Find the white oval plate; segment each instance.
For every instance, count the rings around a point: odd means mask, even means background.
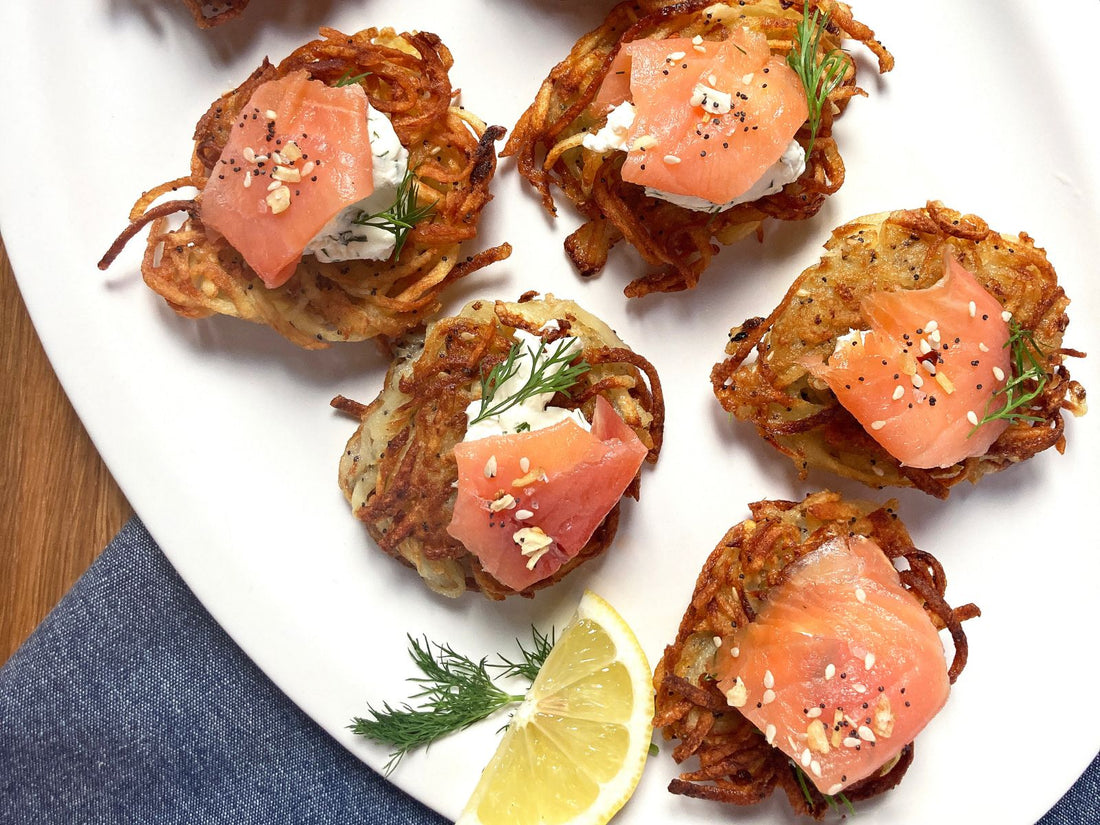
[[[140,280],[141,241],[134,242],[106,275],[95,268],[140,191],[186,172],[194,123],[215,96],[237,84],[266,55],[279,59],[326,24],[350,31],[373,25],[436,31],[455,54],[454,80],[468,109],[511,128],[554,63],[613,5],[578,0],[282,3],[254,0],[241,19],[215,31],[198,31],[177,2],[57,0],[51,4],[3,3],[4,178],[0,207],[5,242],[39,334],[74,405],[129,500],[197,596],[267,674],[338,740],[375,768],[386,762],[386,750],[350,736],[344,726],[370,702],[401,699],[409,693],[405,633],[425,634],[475,656],[505,649],[532,624],[564,623],[586,585],[610,600],[633,626],[653,662],[673,635],[703,559],[751,500],[800,497],[825,485],[883,501],[888,496],[817,474],[800,483],[789,462],[762,444],[749,426],[730,422],[711,395],[707,376],[735,322],[771,310],[796,274],[815,260],[832,226],[862,214],[921,205],[930,197],[981,216],[1002,232],[1028,231],[1047,250],[1073,303],[1066,345],[1093,353],[1069,368],[1089,389],[1098,389],[1097,152],[1093,55],[1066,42],[1067,31],[1100,31],[1100,5],[1074,0],[1044,17],[1035,3],[927,1],[917,13],[909,4],[858,0],[855,10],[897,57],[897,69],[880,80],[858,50],[867,98],[855,99],[836,130],[849,175],[841,192],[811,221],[767,227],[764,244],[748,241],[722,251],[695,291],[626,303],[620,290],[640,269],[636,256],[618,249],[603,276],[584,282],[573,274],[560,245],[577,220],[568,208],[551,221],[507,161],[501,164],[479,243],[512,242],[513,258],[469,279],[448,294],[448,311],[474,296],[513,298],[529,288],[574,298],[601,315],[660,369],[667,397],[667,437],[659,466],[644,471],[641,504],[627,503],[613,551],[533,600],[440,599],[422,588],[411,572],[380,554],[350,513],[336,484],[337,461],[354,425],[327,406],[336,393],[369,401],[379,389],[385,366],[372,343],[301,352],[267,329],[226,318],[191,322],[178,318]],[[919,738],[916,763],[898,789],[859,809],[860,823],[923,823],[950,813],[951,821],[1033,822],[1068,788],[1100,746],[1100,715],[1093,712],[1098,669],[1092,630],[1100,570],[1092,532],[1098,439],[1091,418],[1068,422],[1068,453],[1049,451],[1020,467],[955,490],[947,503],[902,490],[899,507],[919,546],[937,554],[948,570],[952,602],[976,601],[984,616],[968,624],[971,660],[947,708]],[[391,779],[446,815],[457,815],[494,747],[498,722],[490,722],[407,759]],[[671,796],[664,789],[676,769],[667,752],[652,760],[622,823],[701,822],[719,814],[712,805]],[[776,800],[735,816],[744,823],[790,817],[784,802]]]

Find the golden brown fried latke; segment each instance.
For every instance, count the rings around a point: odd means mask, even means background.
[[[325,348],[330,342],[399,336],[439,310],[438,293],[448,284],[511,253],[507,243],[464,259],[459,252],[461,242],[474,238],[481,211],[490,200],[489,187],[496,165],[494,142],[504,135],[503,127],[487,127],[463,109],[452,106],[453,91],[447,74],[454,60],[438,37],[426,32],[397,34],[391,29],[368,29],[349,36],[325,27],[322,38],[303,45],[275,67],[266,60],[243,84],[219,98],[197,124],[190,175],[159,186],[142,195],[130,213],[131,224],[99,264],[105,269],[129,239],[150,221],[152,226],[141,270],[146,281],[180,316],[200,318],[219,313],[269,325],[296,344],[308,349]],[[227,141],[229,131],[258,85],[299,70],[327,84],[366,73],[360,82],[372,107],[388,115],[401,142],[409,151],[409,165],[419,185],[419,203],[435,205],[433,216],[413,228],[398,260],[323,262],[306,255],[287,284],[269,290],[225,239],[209,234],[197,215],[202,190]],[[184,186],[199,189],[195,199],[151,206],[159,198]],[[167,216],[183,210],[189,216],[179,229],[170,229]]]
[[[981,218],[956,212],[935,201],[923,208],[863,217],[835,229],[821,261],[801,274],[769,318],[751,318],[731,330],[724,360],[712,369],[713,390],[724,408],[738,418],[755,424],[762,437],[797,463],[803,478],[812,465],[876,486],[912,486],[944,499],[952,486],[967,478],[972,482],[1051,447],[1065,451],[1063,409],[1081,416],[1085,411],[1085,391],[1064,366],[1064,357],[1084,355],[1062,346],[1069,302],[1043,250],[1024,232],[1012,237],[993,232]],[[1027,412],[1041,420],[1035,423],[1022,421],[1011,424],[985,455],[969,458],[947,468],[926,470],[903,466],[874,441],[828,389],[812,379],[804,364],[825,361],[842,335],[868,326],[860,315],[860,298],[870,291],[927,288],[943,277],[944,248],[948,248],[1024,329],[1032,331],[1045,359],[1050,381]]]
[[[183,0],[199,28],[209,29],[236,17],[240,15],[248,4],[249,0]]]
[[[645,195],[643,187],[621,180],[624,152],[600,154],[580,146],[584,134],[599,129],[606,117],[589,107],[622,44],[639,39],[700,36],[709,40],[723,39],[730,26],[746,26],[766,34],[773,53],[785,57],[791,49],[796,25],[802,18],[802,4],[776,0],[750,0],[720,5],[707,0],[671,3],[666,0],[628,0],[614,7],[602,25],[580,39],[565,60],[556,66],[543,83],[536,98],[518,122],[501,155],[516,156],[519,170],[541,194],[543,205],[552,214],[557,214],[551,187],[556,185],[580,210],[586,221],[565,240],[566,251],[582,275],[593,275],[605,265],[610,248],[625,238],[656,271],[632,281],[624,291],[629,297],[693,288],[718,248],[712,241],[729,244],[760,230],[765,219],[797,220],[812,217],[844,181],[844,167],[831,127],[853,96],[865,93],[856,86],[856,66],[850,59],[844,78],[823,106],[821,124],[803,175],[778,193],[713,214],[692,211]],[[880,73],[893,68],[893,57],[874,37],[873,31],[854,19],[848,6],[834,0],[808,0],[809,8],[829,13],[831,23],[819,46],[821,55],[841,45],[842,38],[862,42],[877,58]],[[808,125],[795,136],[805,149],[809,141]]]
[[[945,601],[946,577],[936,558],[915,548],[908,533],[894,513],[894,500],[881,507],[844,500],[828,490],[807,496],[803,502],[762,501],[749,505],[752,518],[731,528],[706,561],[674,642],[667,647],[655,671],[656,705],[655,726],[663,729],[665,738],[680,740],[672,755],[678,764],[697,756],[699,767],[673,780],[668,788],[673,793],[741,805],[753,804],[766,798],[778,787],[784,791],[794,811],[821,819],[829,808],[826,799],[808,782],[809,802],[788,756],[766,743],[763,733],[726,702],[714,679],[707,678],[717,652],[713,639],[726,633],[731,625],[752,622],[767,588],[777,583],[784,567],[834,537],[856,534],[873,539],[890,559],[906,558],[910,569],[899,573],[903,585],[923,602],[932,624],[951,633],[955,653],[948,672],[952,684],[965,666],[968,642],[960,623],[981,613],[973,603],[952,609]],[[844,796],[853,801],[870,798],[894,787],[902,778],[914,756],[911,743],[883,775],[873,776],[845,789]]]
[[[381,394],[369,407],[337,397],[332,405],[358,417],[361,421],[340,462],[340,484],[354,511],[382,550],[414,567],[432,590],[454,598],[470,588],[497,600],[516,593],[483,571],[476,557],[446,531],[452,518],[458,474],[452,448],[466,435],[466,405],[480,397],[480,376],[504,360],[513,343],[512,330],[521,329],[536,335],[549,320],[558,320],[560,331],[547,335],[547,341],[568,335],[581,340],[584,358],[592,367],[567,397],[558,393],[552,404],[580,410],[591,420],[597,395],[603,395],[649,450],[647,461],[656,462],[662,441],[664,412],[660,381],[652,364],[630,350],[607,325],[571,301],[526,295],[515,303],[481,300],[469,303],[458,316],[436,320],[424,333],[399,342]],[[617,504],[577,557],[521,595],[552,584],[581,563],[604,552],[615,535],[618,517]],[[625,493],[638,499],[640,472]]]

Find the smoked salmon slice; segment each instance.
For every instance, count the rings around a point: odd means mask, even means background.
[[[309,78],[305,71],[297,71],[258,86],[234,127],[201,197],[200,218],[207,227],[221,234],[270,288],[279,287],[291,277],[307,245],[330,220],[344,208],[367,197],[373,190],[367,95],[357,83],[336,88]]]
[[[503,584],[518,592],[549,576],[580,552],[636,475],[649,450],[601,395],[596,402],[590,433],[569,418],[545,429],[483,438],[457,444],[454,449],[458,470],[458,492],[448,532],[474,554],[488,573]]]
[[[825,381],[841,403],[879,444],[904,465],[926,469],[950,466],[968,457],[983,455],[1008,426],[1006,419],[981,423],[993,396],[1011,376],[1010,330],[1001,305],[951,254],[946,256],[944,277],[928,289],[870,293],[861,300],[861,311],[870,328],[844,338],[826,365],[811,365],[811,371]]]
[[[768,742],[788,755],[823,793],[832,795],[888,766],[946,703],[950,685],[943,643],[918,598],[904,588],[891,562],[874,541],[859,535],[831,539],[787,566],[754,619],[722,638],[716,665],[720,688],[730,703],[763,732]]]
[[[780,58],[771,53],[765,35],[736,27],[725,41],[704,41],[699,38],[641,39],[623,45],[594,101],[601,110],[630,99],[635,108],[635,120],[629,136],[629,150],[621,173],[624,180],[673,194],[697,197],[722,205],[748,191],[782,155],[808,115],[804,89],[795,72]]]

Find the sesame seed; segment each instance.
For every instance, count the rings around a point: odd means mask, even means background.
[[[769,745],[773,744],[777,731],[777,730],[774,724],[769,723],[766,727],[765,732],[765,736],[766,740]]]
[[[922,387],[924,382],[922,376],[918,374],[914,374],[912,377],[912,383],[914,387],[918,389]]]
[[[970,301],[968,305],[968,309],[969,315],[972,318],[976,316],[976,312],[977,310],[975,301]]]
[[[820,763],[816,760],[812,760],[810,765],[811,771],[814,775],[818,777],[822,777],[822,771]]]
[[[676,61],[680,60],[686,56],[686,53],[682,51],[678,51],[669,54],[667,59],[671,61]]]
[[[885,471],[877,465],[872,465],[872,470],[876,476],[881,477],[885,476]]]
[[[860,587],[858,585],[855,589],[855,594],[856,598],[861,604],[866,602],[866,592]]]
[[[268,109],[265,113],[265,117],[269,120],[273,120],[277,118],[277,113],[273,110]]]
[[[835,675],[836,669],[834,664],[830,663],[825,667],[825,679],[830,680]]]
[[[520,520],[524,520],[533,517],[534,513],[530,510],[525,509],[521,509],[516,511],[515,515],[516,519]]]
[[[1003,370],[998,366],[994,366],[992,371],[996,380],[1001,381],[1005,380],[1005,374]]]
[[[932,333],[938,330],[938,324],[935,320],[931,320],[926,323],[925,328],[926,333]]]
[[[905,391],[903,385],[897,385],[892,396],[893,400],[900,400],[904,395]]]
[[[859,746],[860,740],[856,738],[850,736],[843,739],[843,745],[848,748],[854,748]]]
[[[715,646],[720,648],[723,643],[722,637],[715,635],[712,640]]]
[[[871,423],[871,428],[876,431],[882,429],[887,423],[883,420],[876,420]]]
[[[820,717],[822,713],[822,711],[820,707],[815,706],[805,711],[806,716],[812,719]]]
[[[864,663],[867,670],[871,670],[875,663],[875,657],[873,653],[868,653],[865,657]]]
[[[979,422],[975,412],[971,410],[967,412],[966,417],[969,423],[974,426],[977,426]]]
[[[731,657],[735,658],[739,657],[739,647],[734,647],[730,648],[730,653]]]
[[[875,735],[871,729],[865,725],[860,725],[857,731],[859,738],[865,741],[872,742],[876,741]]]
[[[929,332],[929,338],[935,343],[941,343],[941,335],[938,329]]]
[[[989,349],[984,343],[980,342],[979,343],[979,350],[984,353],[988,353]]]
[[[244,188],[250,188],[252,181],[252,175],[246,175],[243,181]]]
[[[530,468],[530,461],[528,457],[524,456],[519,459],[519,466],[521,470],[525,474],[529,472]]]
[[[1004,322],[1007,323],[1012,319],[1012,313],[1006,310],[1001,313],[1001,317]]]
[[[834,796],[838,794],[843,788],[843,784],[839,783],[836,783],[829,788],[827,792],[828,796]]]
[[[919,343],[920,350],[923,354],[927,354],[931,352],[932,348],[930,344],[926,340],[922,338]]]
[[[804,749],[800,760],[803,767],[809,767],[812,760],[812,754],[808,748]]]
[[[497,460],[495,455],[491,455],[484,466],[484,474],[486,478],[491,478],[495,477],[497,470]]]
[[[678,156],[670,154],[665,155],[663,159],[665,163],[672,165],[678,164],[682,161]]]
[[[766,689],[770,689],[774,687],[774,676],[770,670],[766,670],[763,679],[763,684]]]
[[[764,691],[762,698],[762,704],[769,704],[776,699],[776,694],[773,690],[769,689]]]
[[[255,154],[254,150],[250,147],[245,147],[242,151],[242,155],[247,162],[251,163],[255,161]]]
[[[867,689],[866,686],[860,683],[853,683],[852,687],[854,691],[860,694],[866,693]]]
[[[703,39],[701,35],[695,35],[692,39],[693,45],[698,45],[703,43]]]
[[[281,187],[285,188],[283,184],[277,180],[273,180],[268,186],[268,191],[272,191],[277,189]]]

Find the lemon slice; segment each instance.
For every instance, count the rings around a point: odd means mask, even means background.
[[[633,793],[645,764],[651,740],[654,705],[651,670],[645,655],[631,629],[605,600],[586,590],[572,619],[565,627],[510,724],[456,825],[589,825],[606,823]]]

